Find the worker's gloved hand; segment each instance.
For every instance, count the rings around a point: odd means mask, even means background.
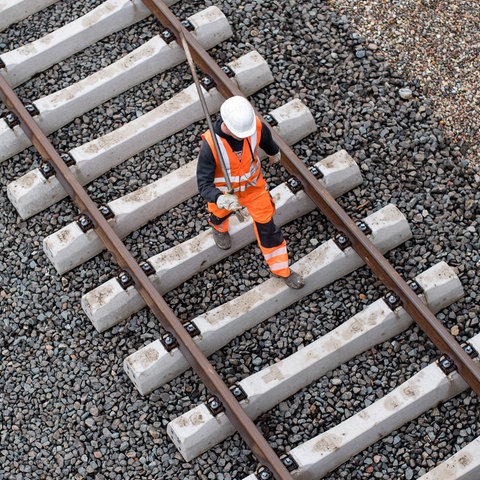
[[[278,163],[280,163],[279,162],[281,158],[281,152],[279,151],[278,153],[272,156],[269,156],[269,160],[268,164],[271,165]]]
[[[223,194],[218,197],[218,198],[216,202],[217,207],[229,210],[234,211],[238,210],[242,208],[240,204],[237,196],[233,194]]]

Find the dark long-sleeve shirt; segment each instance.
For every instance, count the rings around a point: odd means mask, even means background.
[[[200,195],[208,202],[216,203],[217,198],[223,193],[214,185],[215,170],[216,166],[215,159],[208,143],[204,140],[201,145],[200,150],[197,167],[197,184]],[[262,122],[262,129],[261,138],[259,146],[267,155],[272,156],[279,152],[279,148],[272,138],[271,132],[267,125]],[[234,152],[242,151],[244,139],[238,140],[229,135],[225,134],[221,129],[222,119],[220,118],[213,125],[214,132],[228,142]]]

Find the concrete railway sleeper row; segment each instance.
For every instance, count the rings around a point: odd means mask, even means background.
[[[237,401],[220,377],[211,367],[208,361],[197,347],[178,319],[153,286],[148,277],[113,230],[96,204],[91,200],[41,129],[15,94],[2,74],[0,81],[1,98],[6,105],[17,117],[19,123],[44,160],[51,162],[57,177],[65,190],[82,212],[89,217],[97,233],[120,266],[129,272],[142,296],[155,315],[166,329],[172,332],[181,346],[182,351],[209,390],[221,399],[231,419],[254,454],[277,478],[291,478],[288,470],[269,445],[252,422],[239,406]]]
[[[152,183],[113,201],[106,205],[113,215],[112,224],[117,233],[122,237],[139,228],[149,221],[198,193],[195,176],[197,161],[194,159],[180,168]],[[48,257],[57,270],[61,274],[79,265],[98,253],[104,248],[93,230],[84,231],[77,222],[73,222],[44,239],[44,249]],[[278,122],[274,128],[284,134],[287,141],[294,143],[315,130],[314,120],[307,108],[299,100],[295,100],[269,113]]]
[[[99,6],[80,18],[41,38],[0,56],[5,78],[13,88],[22,84],[37,73],[42,71],[107,36],[139,21],[148,16],[150,12],[141,0],[107,0]],[[31,4],[37,4],[55,3],[48,0],[37,0],[33,2],[29,0],[18,0],[17,12],[39,10]],[[16,20],[13,14],[15,4],[10,6],[10,2],[6,2],[5,9],[0,10],[0,18],[12,22]],[[173,6],[179,0],[166,0],[164,5]],[[10,9],[12,16],[8,15]]]
[[[442,353],[448,356],[454,363],[459,372],[478,395],[480,391],[480,369],[464,351],[450,333],[417,297],[411,290],[408,285],[368,239],[352,219],[341,208],[332,196],[316,179],[314,175],[295,154],[282,138],[273,132],[274,140],[279,144],[282,155],[282,164],[302,185],[305,191],[319,209],[338,230],[344,234],[347,240],[381,281],[398,296],[407,311]],[[241,91],[231,82],[226,74],[211,58],[208,54],[189,33],[161,0],[144,0],[145,4],[149,7],[162,24],[174,32],[175,36],[180,38],[180,32],[184,32],[186,40],[193,51],[192,56],[201,70],[212,77],[223,96],[242,95]]]
[[[195,339],[206,354],[210,355],[234,338],[302,298],[346,275],[362,265],[362,261],[352,249],[342,250],[332,238],[295,263],[294,268],[303,274],[308,281],[302,290],[293,290],[286,288],[277,280],[272,278],[242,295],[191,320],[201,334]],[[124,366],[127,373],[141,394],[150,393],[188,368],[186,361],[176,349],[167,350],[161,340],[156,340],[125,359]],[[365,223],[372,230],[371,237],[376,244],[384,253],[412,237],[411,232],[405,219],[395,206],[389,205],[365,218]]]
[[[85,78],[63,89],[31,102],[32,109],[37,112],[36,119],[44,134],[50,134],[93,108],[139,84],[185,61],[184,52],[177,43],[168,43],[159,35],[157,35],[120,59]],[[232,32],[225,15],[216,7],[210,7],[187,18],[192,28],[192,33],[205,48],[209,49],[230,37]],[[13,126],[4,119],[0,119],[0,143],[2,147],[0,154],[0,163],[31,145],[30,141],[20,127]],[[242,66],[240,61],[234,71],[235,78],[240,78],[239,86],[247,96],[253,93],[249,86],[242,83]],[[38,211],[26,212],[17,207],[22,218],[27,218]],[[82,157],[76,158],[74,151],[71,155],[74,160],[81,162]],[[148,118],[159,116],[158,112],[154,112]],[[184,112],[184,117],[188,118],[188,112]],[[253,72],[247,77],[254,78]],[[8,72],[11,66],[4,69]],[[255,87],[261,88],[262,84]],[[185,127],[178,125],[180,129]]]
[[[191,366],[211,393],[210,405],[201,405],[169,423],[167,431],[185,459],[190,460],[237,430],[262,465],[257,472],[246,479],[318,479],[397,427],[469,387],[480,393],[480,370],[475,355],[480,349],[479,335],[461,347],[433,314],[462,296],[462,287],[454,272],[443,261],[417,277],[412,285],[405,282],[382,255],[412,236],[405,218],[392,204],[367,217],[361,224],[355,224],[333,199],[361,183],[360,170],[346,152],[340,151],[308,170],[289,147],[316,129],[313,119],[302,102],[295,101],[269,113],[278,124],[271,129],[282,151],[282,164],[294,177],[271,191],[278,209],[278,225],[283,225],[318,207],[340,232],[338,236],[322,245],[294,265],[308,280],[305,289],[294,292],[273,278],[234,300],[184,324],[160,296],[228,254],[216,251],[208,231],[147,260],[148,268],[137,263],[120,238],[197,193],[194,179],[195,161],[140,190],[108,204],[112,219],[92,201],[81,187],[135,154],[204,118],[193,85],[148,114],[111,133],[69,152],[73,165],[68,165],[45,137],[81,114],[143,81],[182,62],[185,57],[178,41],[182,32],[201,71],[213,80],[214,87],[205,92],[211,113],[217,112],[223,99],[233,95],[249,96],[274,80],[267,64],[255,51],[229,65],[229,73],[217,66],[205,51],[232,35],[227,20],[215,6],[189,18],[190,32],[167,8],[176,1],[144,0],[108,0],[87,15],[29,45],[0,56],[0,96],[14,116],[0,121],[0,162],[34,144],[45,162],[42,169],[37,169],[8,185],[8,195],[22,218],[29,218],[69,194],[90,226],[85,229],[76,221],[45,239],[43,248],[59,273],[67,272],[106,248],[113,254],[123,274],[83,296],[81,305],[99,332],[107,330],[147,304],[169,334],[124,359],[124,369],[142,395],[149,393]],[[291,450],[280,460],[252,422],[255,418],[339,364],[404,330],[416,321],[443,354],[439,362],[432,364],[377,402],[328,431]],[[205,358],[231,339],[307,295],[366,263],[390,291],[386,296],[312,344],[229,389]],[[32,118],[32,107],[23,105],[11,88],[93,42],[144,18],[152,12],[173,34],[172,42],[157,37],[118,62],[68,88],[32,103],[37,115]],[[477,440],[421,479],[424,480],[447,474],[456,479],[475,479],[480,471]],[[55,2],[18,0],[0,8],[0,29]],[[250,222],[239,223],[232,219],[232,251],[238,250],[254,240]]]
[[[468,386],[456,370],[447,375],[440,362],[435,362],[423,369],[408,380],[390,392],[381,399],[329,430],[290,450],[288,463],[295,466],[295,477],[304,480],[315,480],[324,476],[354,455],[399,427],[405,422],[414,419],[423,412],[436,406],[440,402],[445,401],[465,390]],[[480,473],[480,458],[472,454],[478,446],[478,437],[462,452],[458,452],[458,456],[449,460],[443,465],[423,476],[420,480],[447,479],[475,480]],[[470,340],[469,344],[477,353],[480,348],[480,333]],[[258,476],[254,473],[243,480],[257,480]]]
[[[81,184],[85,185],[137,153],[179,131],[185,128],[195,121],[201,120],[203,116],[195,87],[192,85],[153,110],[140,117],[105,135],[95,139],[68,152],[69,157],[73,160],[72,172]],[[44,165],[29,172],[9,185],[7,190],[10,199],[23,218],[28,218],[67,196],[58,178],[44,175]],[[237,81],[244,94],[251,94],[273,81],[270,70],[262,57],[255,52],[250,52],[229,65],[234,73],[233,81]],[[208,94],[208,104],[212,106],[212,112],[219,109],[223,97],[213,88]]]
[[[238,387],[244,392],[245,398],[242,403],[252,418],[256,418],[305,386],[344,362],[390,337],[397,335],[411,324],[412,320],[403,308],[392,309],[386,299],[380,299],[327,334],[288,357],[240,381]],[[215,444],[223,440],[234,432],[226,417],[220,412],[214,415],[210,406],[203,404],[182,415],[169,424],[168,431],[186,460],[196,457]],[[453,270],[444,263],[432,267],[414,280],[422,289],[421,297],[433,312],[437,312],[462,296],[462,287]],[[141,354],[152,361],[153,356],[148,345]],[[397,228],[390,228],[389,233],[394,239],[397,232]],[[211,318],[218,317],[220,312],[212,312]],[[310,254],[305,258],[305,264],[309,266],[309,258]],[[127,365],[135,359],[126,359]],[[363,450],[368,445],[363,445],[359,450]],[[166,368],[162,365],[160,372]]]
[[[255,240],[250,216],[247,221],[241,222],[234,218],[231,219],[230,234],[232,238],[232,247],[228,251],[217,249],[210,231],[203,231],[199,235],[154,256],[146,260],[152,268],[152,282],[163,295],[188,279],[197,272],[201,271],[247,245]],[[82,296],[82,307],[98,331],[103,331],[117,324],[145,306],[144,301],[135,288],[128,287],[115,277]],[[341,152],[334,155],[336,162],[329,159],[319,162],[318,168],[326,174],[326,181],[334,194],[344,193],[359,184],[361,179],[358,168],[351,158]],[[313,204],[302,190],[295,193],[284,183],[271,190],[276,206],[276,223],[280,226],[289,222],[313,209]]]
[[[5,104],[16,114],[20,124],[44,159],[51,163],[61,184],[82,212],[89,217],[97,233],[120,266],[126,270],[134,281],[136,287],[147,304],[166,330],[171,331],[178,342],[183,353],[196,372],[211,392],[218,396],[228,413],[230,419],[242,436],[253,453],[267,469],[280,479],[292,479],[286,467],[260,433],[254,424],[242,410],[233,394],[223,382],[219,375],[212,369],[207,359],[195,344],[187,331],[154,287],[146,274],[118,237],[97,205],[91,200],[46,136],[32,118],[27,110],[2,76],[0,82],[1,97]]]

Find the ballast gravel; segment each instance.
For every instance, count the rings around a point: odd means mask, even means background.
[[[463,46],[475,48],[478,30],[462,28],[461,15],[450,15],[456,4],[462,13],[467,2],[397,2],[388,13],[381,2],[251,1],[228,0],[220,3],[233,28],[234,37],[210,52],[221,65],[255,48],[269,63],[276,82],[250,98],[263,113],[298,97],[312,110],[318,130],[293,148],[308,166],[343,148],[359,163],[365,181],[338,202],[356,220],[392,202],[407,216],[414,238],[386,256],[407,281],[442,259],[456,269],[465,290],[465,298],[436,315],[461,343],[479,332],[480,296],[479,288],[480,172],[469,152],[478,152],[478,138],[471,134],[467,150],[445,111],[439,109],[432,78],[410,76],[407,63],[421,70],[423,59],[416,50],[410,62],[402,62],[393,54],[397,23],[409,18],[402,5],[407,4],[420,16],[435,13],[436,46],[446,51],[457,47],[458,36],[448,34],[457,27]],[[237,433],[191,462],[185,462],[166,435],[166,423],[207,398],[208,392],[191,370],[144,398],[137,393],[122,369],[123,358],[165,332],[147,309],[106,333],[98,334],[80,307],[81,296],[119,272],[108,252],[59,277],[43,253],[42,239],[76,218],[78,211],[69,199],[26,221],[21,220],[6,197],[6,185],[40,163],[39,155],[31,148],[0,164],[0,480],[116,479],[241,479],[255,470],[258,463]],[[418,327],[414,327],[353,359],[264,414],[255,422],[280,455],[376,401],[440,355]],[[328,332],[385,293],[385,289],[366,267],[316,292],[243,335],[212,356],[211,361],[229,385],[286,356]],[[391,480],[418,478],[480,435],[477,397],[468,390],[386,436],[325,477],[330,480],[368,478]],[[183,65],[135,88],[85,114],[49,137],[57,148],[66,151],[110,131],[148,111],[192,82],[188,67]],[[180,319],[186,320],[230,300],[269,277],[256,246],[251,245],[164,296]],[[162,176],[195,157],[205,122],[198,123],[134,157],[88,186],[88,192],[101,205]],[[104,66],[159,32],[160,26],[151,18],[103,40],[16,88],[19,98],[32,100],[62,88]],[[197,195],[129,236],[124,242],[140,261],[179,243],[208,228],[204,205]],[[8,51],[60,26],[102,3],[64,0],[0,33],[0,52]],[[293,262],[335,234],[333,228],[317,210],[283,228]],[[214,3],[193,1],[176,4],[171,9],[182,19]],[[455,97],[455,106],[468,118],[475,105],[464,91]],[[266,168],[266,177],[272,187],[289,177],[283,168]],[[456,72],[459,83],[471,79],[470,63],[464,72]],[[469,131],[474,133],[478,120],[472,117]],[[441,25],[443,8],[448,21]]]
[[[430,98],[435,112],[440,118],[439,122],[445,134],[452,138],[461,149],[466,161],[476,165],[480,164],[480,75],[480,3],[467,0],[408,0],[400,2],[386,2],[382,0],[331,0],[331,4],[336,11],[349,15],[352,23],[359,32],[377,44],[378,51],[383,53],[398,72],[406,78],[418,81],[423,94]]]

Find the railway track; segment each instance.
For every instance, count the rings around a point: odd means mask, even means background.
[[[223,97],[233,94],[252,96],[275,81],[267,61],[257,52],[248,53],[228,62],[228,73],[220,69],[203,48],[213,48],[233,35],[226,16],[215,6],[191,15],[183,26],[161,1],[132,2],[108,1],[48,37],[0,56],[4,66],[0,85],[5,108],[16,114],[4,117],[0,132],[3,163],[40,154],[44,160],[33,169],[29,168],[6,185],[7,196],[23,221],[39,215],[56,220],[43,226],[42,244],[45,257],[53,264],[66,290],[80,267],[80,278],[91,285],[103,279],[107,281],[79,294],[84,313],[75,311],[85,322],[89,318],[98,332],[107,332],[135,316],[145,325],[137,330],[135,319],[122,339],[129,354],[119,360],[138,391],[145,396],[162,388],[179,395],[206,400],[206,404],[172,418],[176,408],[165,405],[170,420],[154,421],[153,441],[167,433],[189,463],[237,430],[255,455],[230,478],[322,478],[381,438],[470,388],[479,393],[478,338],[472,335],[464,348],[430,311],[437,312],[466,295],[457,274],[446,262],[436,262],[415,277],[417,289],[407,284],[382,255],[413,237],[406,218],[395,205],[378,205],[378,210],[353,221],[333,198],[352,191],[358,193],[363,180],[360,168],[344,149],[306,166],[289,147],[317,131],[311,111],[297,98],[266,112],[282,151],[282,164],[295,178],[271,171],[279,223],[319,222],[308,247],[294,257],[296,267],[306,275],[307,287],[296,293],[247,266],[240,288],[230,284],[208,231],[201,205],[196,203],[195,157],[175,159],[175,146],[186,128],[189,144],[201,133],[201,109],[188,80],[188,72],[181,64],[171,77],[180,92],[156,105],[129,108],[131,118],[118,114],[120,121],[85,134],[91,141],[62,142],[61,128],[105,121],[111,99],[160,80],[183,60],[182,50],[174,39],[183,28],[198,64],[216,83],[207,94],[210,109],[217,111]],[[324,431],[316,402],[310,403],[310,416],[318,434],[303,442],[285,443],[282,435],[265,440],[249,418],[261,418],[262,431],[268,433],[276,422],[267,416],[279,403],[285,413],[288,400],[353,359],[411,328],[415,321],[433,343],[429,348],[443,358],[427,367],[425,357],[414,366],[419,372],[390,389],[384,388],[380,399],[355,413],[338,406],[345,419]],[[247,376],[251,359],[226,363],[226,383],[213,371],[201,352],[212,355],[240,335],[262,332],[269,345],[271,336],[259,324],[280,313],[298,331],[296,315],[288,314],[290,308],[306,308],[300,316],[317,318],[319,295],[328,286],[361,268],[365,262],[387,288],[376,282],[372,298],[391,290],[385,297],[350,318],[339,319],[337,327],[313,336],[303,324],[300,335],[283,354],[273,352],[268,366],[253,362],[254,374]],[[136,49],[127,43],[127,56],[37,99],[26,109],[12,90],[60,68],[70,71],[63,59],[78,56],[82,49],[108,35],[106,46],[125,28],[144,22],[142,33],[156,24],[149,8],[171,32],[154,35]],[[150,161],[146,172],[161,177],[117,199],[111,185],[129,183],[120,169],[133,158]],[[479,440],[474,440],[447,463],[438,462],[437,469],[423,478],[437,478],[438,472],[456,470],[455,478],[475,478],[480,467],[471,454]],[[242,249],[251,259],[253,235],[248,223],[233,226],[233,252]],[[186,370],[185,356],[208,389],[192,384],[175,392],[175,378]],[[94,259],[106,245],[123,271],[115,277],[112,266],[97,274]],[[104,454],[100,440],[93,459],[75,475],[101,474]],[[197,221],[183,226],[179,205],[192,202]],[[62,205],[51,218],[48,211],[64,198],[69,193],[82,215],[79,219],[71,205]],[[145,258],[154,247],[146,229],[158,221],[162,228],[153,232],[161,238],[154,246],[162,252]],[[188,478],[200,474],[173,472],[174,454],[164,478]],[[33,13],[19,3],[18,10],[11,6],[7,17],[17,21],[22,12]],[[127,244],[147,262],[139,265],[120,239],[130,235]],[[146,303],[164,327],[159,330],[151,313],[138,312]],[[194,294],[186,301],[184,292],[198,287],[209,295]],[[152,243],[136,246],[139,232]],[[319,218],[317,207],[341,233]],[[2,431],[4,441],[21,428]],[[158,174],[157,151],[165,162]],[[98,407],[90,406],[90,415],[98,418]],[[125,341],[130,331],[140,339]],[[233,367],[242,366],[239,381]],[[237,472],[256,469],[249,477]],[[343,405],[349,397],[343,395],[336,405]],[[142,399],[146,408],[157,401]],[[98,117],[92,121],[87,116],[92,110]],[[168,232],[172,216],[175,234]],[[81,188],[96,179],[97,186]],[[151,158],[143,153],[150,148],[154,152]],[[127,93],[122,101],[131,106]],[[170,352],[171,342],[180,344]],[[125,374],[115,381],[128,381]],[[261,93],[260,103],[269,103]],[[121,375],[113,368],[112,378]],[[45,135],[53,133],[51,144]]]

